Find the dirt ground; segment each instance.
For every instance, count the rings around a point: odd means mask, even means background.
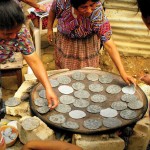
[[[128,54],[120,54],[122,62],[127,73],[136,78],[137,79],[137,83],[140,83],[141,81],[139,79],[142,75],[146,73],[150,73],[150,64],[149,66],[150,61],[150,57],[148,58],[141,57],[139,56],[128,56]],[[102,50],[103,51],[99,54],[101,55],[100,58],[101,58],[100,61],[100,68],[105,71],[112,72],[118,74],[118,73],[117,69],[110,58],[106,52]]]

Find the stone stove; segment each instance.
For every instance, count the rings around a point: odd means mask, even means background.
[[[119,137],[118,133],[114,132],[116,133],[105,134],[93,135],[73,134],[72,137],[72,143],[73,143],[83,148],[83,150],[103,150],[105,149],[110,150],[114,149],[115,150],[123,150],[125,147],[125,143],[123,139]],[[150,126],[148,110],[147,112],[143,118],[136,123],[133,129],[133,134],[129,137],[128,144],[128,150],[138,150],[138,149],[142,150],[146,150],[150,137]],[[21,105],[12,108],[10,107],[6,107],[6,113],[13,116],[18,116],[18,115],[23,118],[23,117],[27,116],[31,116],[30,107],[28,101],[28,97],[27,100],[24,100]],[[23,99],[24,95],[28,96],[26,95],[30,94],[28,92],[29,88],[35,86],[33,85],[37,84],[35,76],[31,74],[32,75],[27,74],[29,75],[25,75],[25,79],[26,79],[18,90],[15,94],[14,97],[19,97],[17,98]],[[63,69],[63,70],[50,71],[49,70],[48,75],[50,75],[61,72],[68,71],[67,69]],[[40,135],[37,134],[40,132],[36,133],[36,137],[37,139],[41,139]],[[150,87],[149,89],[145,92],[150,91]],[[149,87],[146,88],[145,87],[145,86],[144,84],[144,88],[146,89]],[[150,92],[145,94],[149,94],[150,96]],[[19,140],[22,141],[22,139]],[[141,88],[143,87],[142,85]],[[19,137],[22,138],[24,137]],[[53,138],[54,139],[57,137]]]

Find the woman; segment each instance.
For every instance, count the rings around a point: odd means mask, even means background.
[[[119,54],[113,41],[111,37],[112,31],[109,22],[105,16],[101,2],[98,0],[54,0],[51,8],[49,13],[48,24],[48,39],[50,43],[52,41],[53,25],[55,18],[59,19],[58,20],[58,31],[55,50],[55,64],[57,69],[63,68],[67,68],[71,70],[78,69],[85,67],[99,67],[99,56],[100,44],[102,43],[106,49],[114,63],[118,69],[122,77],[127,84],[135,83],[132,77],[127,75],[122,64]]]
[[[47,74],[41,61],[37,55],[34,49],[34,47],[29,32],[23,24],[25,20],[23,11],[22,10],[14,0],[0,0],[0,49],[0,63],[1,63],[12,56],[13,52],[17,52],[20,51],[28,64],[32,69],[34,73],[37,78],[42,84],[44,87],[46,91],[46,95],[49,105],[50,108],[54,108],[58,105],[58,101],[57,97],[53,91],[49,81],[48,78]]]
[[[149,30],[150,30],[150,0],[137,0],[138,5],[139,9],[141,12],[142,16],[141,16],[143,20],[143,21]],[[146,84],[150,85],[150,74],[147,74],[141,77],[142,82],[143,80]]]

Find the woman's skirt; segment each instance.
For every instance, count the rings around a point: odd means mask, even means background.
[[[67,68],[71,70],[82,69],[80,68],[89,67],[93,67],[98,68],[99,66],[99,55],[100,45],[100,41],[99,37],[95,34],[94,34],[90,37],[82,39],[72,39],[58,32],[56,38],[55,52],[54,55],[55,61],[55,65],[56,69],[63,69]]]

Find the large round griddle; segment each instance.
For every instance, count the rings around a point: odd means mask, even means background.
[[[70,118],[69,113],[62,113],[65,117],[67,122],[68,121],[73,121],[79,124],[79,129],[75,130],[62,127],[61,124],[57,124],[50,121],[48,120],[49,116],[56,114],[62,114],[54,110],[50,111],[44,115],[37,112],[37,107],[39,107],[34,104],[34,100],[40,96],[38,94],[40,90],[44,89],[44,88],[41,83],[38,83],[33,89],[31,93],[30,106],[33,113],[46,123],[48,126],[52,128],[70,132],[74,133],[89,134],[94,134],[107,132],[107,133],[133,124],[135,123],[143,117],[146,112],[148,105],[147,97],[146,96],[139,86],[136,87],[136,91],[134,95],[138,97],[139,100],[143,102],[144,106],[141,109],[135,110],[137,114],[137,117],[131,120],[126,120],[121,118],[119,114],[116,117],[122,121],[122,125],[114,128],[108,128],[102,125],[99,129],[91,130],[84,128],[83,124],[84,120],[91,118],[98,118],[102,121],[104,118],[98,113],[99,114],[94,114],[87,112],[86,108],[75,108],[72,103],[70,105],[73,111],[74,110],[83,110],[87,114],[85,118],[79,119],[74,119]],[[109,94],[106,92],[106,88],[111,84],[115,84],[120,86],[121,88],[125,86],[127,86],[120,76],[108,72],[100,71],[96,69],[83,69],[79,70],[69,71],[65,72],[56,74],[49,77],[49,79],[57,79],[57,77],[61,76],[66,75],[70,77],[74,72],[79,71],[85,73],[86,75],[90,73],[95,73],[99,75],[99,76],[107,74],[110,74],[114,78],[112,82],[108,84],[101,84],[105,87],[103,91],[98,94],[100,94],[107,96],[107,101],[100,103],[100,105],[103,109],[106,108],[111,107],[112,102],[116,101],[120,101],[121,96],[124,94],[122,91],[117,94]],[[86,90],[91,94],[89,95],[97,94],[92,92],[88,89],[88,85],[90,85],[93,81],[89,81],[86,77],[82,82],[86,85],[85,90]],[[53,89],[58,97],[59,98],[62,94],[58,91],[58,87],[53,88]],[[77,81],[71,78],[71,80],[72,80],[70,84],[67,85],[71,86],[73,82],[77,82]],[[96,103],[92,102],[90,98],[89,99],[85,99],[91,103],[89,104],[94,104]],[[96,83],[100,83],[99,81],[95,81],[93,82]],[[73,92],[71,95],[74,96]],[[117,112],[120,113],[120,111]]]

